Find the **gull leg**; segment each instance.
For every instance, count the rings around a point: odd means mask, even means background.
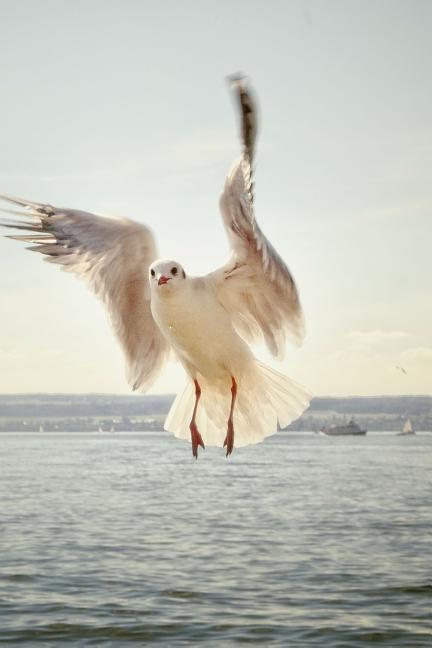
[[[226,453],[227,458],[232,452],[234,447],[234,435],[233,414],[237,393],[237,384],[235,378],[231,376],[232,380],[231,393],[231,403],[230,412],[228,420],[227,433],[223,446],[227,448]]]
[[[196,379],[194,380],[195,390],[195,403],[192,417],[189,428],[190,426],[192,449],[192,453],[197,460],[198,456],[198,446],[200,446],[205,450],[205,446],[196,424],[195,421],[198,404],[201,394],[201,389]]]

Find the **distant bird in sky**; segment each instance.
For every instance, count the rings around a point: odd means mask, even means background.
[[[407,375],[407,371],[402,367],[400,366],[396,366],[396,370],[398,370],[402,372],[403,374]]]
[[[2,198],[25,209],[11,212],[28,218],[23,221],[2,221],[3,225],[28,232],[9,237],[31,243],[29,249],[46,255],[48,260],[83,278],[107,307],[114,330],[126,357],[129,381],[133,389],[148,390],[171,352],[179,359],[187,374],[187,385],[177,396],[166,419],[165,428],[180,438],[191,440],[193,457],[198,458],[198,446],[217,445],[225,447],[227,456],[237,447],[259,442],[296,418],[307,408],[311,397],[303,387],[257,360],[249,348],[249,343],[264,341],[273,356],[282,358],[287,337],[300,344],[304,335],[303,315],[296,285],[288,267],[262,232],[255,219],[252,171],[257,125],[255,105],[244,78],[237,76],[229,79],[240,106],[243,152],[229,172],[220,201],[220,206],[232,253],[228,263],[209,274],[197,277],[189,276],[182,264],[175,260],[158,259],[153,233],[145,226],[125,218],[111,218],[6,196]]]

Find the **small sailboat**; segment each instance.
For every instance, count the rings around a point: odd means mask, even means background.
[[[398,433],[398,436],[405,435],[413,435],[415,434],[410,417],[405,422],[402,431]]]
[[[44,431],[44,429],[42,425],[40,425],[39,428],[39,433],[43,433]]]

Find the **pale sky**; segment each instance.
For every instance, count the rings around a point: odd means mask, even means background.
[[[307,322],[307,336],[301,349],[289,348],[285,362],[274,362],[259,348],[256,355],[307,386],[315,395],[432,394],[432,38],[432,2],[416,0],[342,0],[338,1],[214,0],[151,1],[141,0],[0,0],[0,61],[2,77],[0,171],[0,191],[57,205],[129,216],[149,225],[156,235],[161,256],[178,259],[191,274],[209,272],[228,260],[228,247],[218,210],[218,200],[228,168],[240,151],[237,118],[225,81],[226,75],[241,70],[249,75],[259,101],[261,118],[256,171],[256,214],[261,227],[287,262],[298,284]],[[81,282],[23,249],[21,243],[0,239],[0,392],[128,392],[121,352],[112,335],[102,306]],[[152,392],[176,392],[185,378],[179,365],[168,365]]]

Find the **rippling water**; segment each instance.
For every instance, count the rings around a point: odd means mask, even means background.
[[[193,462],[188,445],[165,434],[119,434],[112,435],[0,434],[0,641],[6,644],[104,646],[145,644],[231,646],[252,642],[261,646],[362,646],[370,644],[411,647],[432,645],[431,617],[432,601],[431,531],[432,435],[424,434],[412,438],[372,433],[363,438],[328,438],[305,434],[279,434],[259,446],[241,449],[226,461],[221,449],[208,449]]]

